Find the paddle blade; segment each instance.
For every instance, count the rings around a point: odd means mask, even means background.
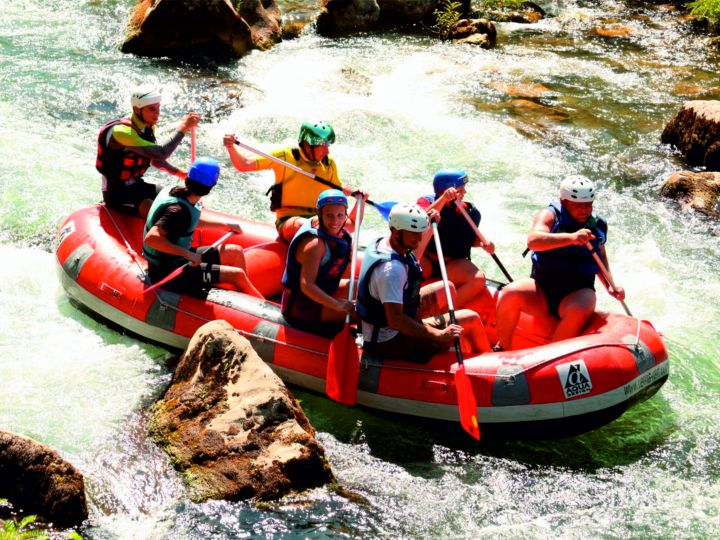
[[[368,200],[367,203],[374,207],[378,211],[385,221],[389,220],[389,214],[393,207],[398,203],[393,201],[381,202],[375,202]]]
[[[359,353],[353,337],[347,323],[341,332],[337,334],[331,343],[328,358],[326,384],[326,394],[332,399],[346,405],[354,405],[356,401],[359,372]]]
[[[480,432],[477,414],[477,406],[471,382],[465,370],[464,364],[461,364],[455,374],[455,382],[457,391],[459,412],[462,427],[476,440],[480,440]]]

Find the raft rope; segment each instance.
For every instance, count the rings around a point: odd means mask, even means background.
[[[554,357],[542,359],[534,363],[524,366],[517,372],[513,374],[484,373],[470,372],[473,376],[502,379],[512,382],[520,375],[547,363],[572,354],[597,348],[614,346],[627,348],[630,344],[622,342],[612,342],[608,343],[595,343],[576,348]],[[326,357],[327,353],[304,347],[259,334],[243,330],[235,327],[234,330],[245,337],[254,338],[262,342],[268,342],[313,354]],[[361,360],[362,365],[367,369],[371,367],[382,369],[445,375],[452,374],[451,370],[434,370],[417,367],[401,366],[391,366],[380,363]],[[125,245],[128,253],[139,270],[144,282],[147,275],[139,261],[137,252],[131,246],[123,232],[106,206],[102,205]],[[212,320],[169,304],[159,295],[158,291],[153,290],[157,300],[163,308],[172,310],[205,322],[209,322]],[[637,322],[635,342],[632,346],[636,351],[639,346],[642,321],[637,317],[633,317]],[[503,366],[519,366],[519,364],[510,360],[503,362]]]

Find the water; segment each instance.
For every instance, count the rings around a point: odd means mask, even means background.
[[[672,152],[658,144],[662,128],[686,98],[719,99],[718,52],[705,48],[705,36],[692,34],[668,7],[606,1],[542,3],[554,17],[533,26],[501,25],[497,49],[487,51],[438,43],[425,37],[377,34],[334,40],[319,38],[309,27],[298,40],[227,63],[139,59],[117,52],[131,0],[57,1],[50,12],[46,1],[3,2],[0,30],[0,255],[5,264],[0,269],[0,426],[52,445],[85,473],[91,516],[81,532],[88,538],[547,538],[712,538],[720,536],[720,433],[719,241],[717,225],[685,213],[657,195],[663,180],[681,165]],[[51,243],[56,226],[70,211],[99,200],[99,178],[94,169],[95,133],[105,120],[126,113],[129,90],[142,79],[162,85],[166,97],[160,125],[166,135],[190,107],[202,113],[198,153],[223,158],[222,183],[207,200],[211,207],[270,222],[264,192],[271,180],[263,174],[238,175],[231,169],[220,139],[231,130],[247,143],[267,150],[291,142],[302,119],[320,117],[333,122],[339,137],[332,150],[344,178],[369,190],[375,200],[412,199],[429,191],[431,175],[441,166],[463,166],[470,174],[469,194],[483,212],[482,231],[497,244],[497,254],[515,277],[528,274],[529,262],[520,256],[533,213],[548,201],[563,174],[581,172],[595,179],[604,188],[596,206],[610,221],[609,253],[616,280],[626,288],[629,308],[663,331],[672,361],[671,377],[659,394],[606,427],[578,437],[554,441],[473,443],[462,433],[337,406],[321,396],[297,391],[342,485],[362,497],[351,501],[326,489],[266,506],[226,502],[190,503],[165,456],[145,439],[146,410],[168,384],[175,361],[173,353],[117,333],[71,306],[56,281]],[[615,18],[634,29],[628,40],[592,37],[590,29]],[[507,85],[544,86],[541,97],[528,100],[508,97]],[[313,1],[282,2],[294,18],[308,15]],[[476,261],[495,279],[502,276],[487,255],[476,253]],[[185,142],[171,161],[188,164],[190,146]],[[380,231],[384,223],[371,211],[367,227]],[[615,301],[601,293],[602,309],[620,310]],[[171,179],[158,173],[151,178],[165,184]]]

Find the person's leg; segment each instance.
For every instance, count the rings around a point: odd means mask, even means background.
[[[447,271],[448,279],[454,284],[457,291],[457,300],[456,307],[466,307],[476,296],[480,294],[485,287],[486,281],[485,275],[481,270],[477,268],[473,262],[467,259],[453,259],[447,262]]]
[[[560,322],[555,330],[553,337],[553,342],[578,336],[594,312],[596,304],[596,296],[595,291],[589,288],[583,288],[570,293],[561,300],[559,307]]]
[[[238,290],[259,298],[264,298],[262,295],[252,283],[245,270],[245,264],[244,253],[242,247],[235,245],[222,245],[216,250],[210,249],[206,246],[197,249],[198,253],[201,253],[203,262],[210,267],[212,279],[211,284],[224,283],[229,284]]]
[[[534,317],[550,317],[544,293],[533,278],[526,278],[512,283],[501,290],[496,309],[497,315],[498,345],[505,350],[509,350],[512,345],[512,338],[522,311]]]
[[[484,326],[480,317],[477,313],[471,310],[463,309],[455,312],[456,322],[464,328],[460,338],[461,350],[465,353],[490,352],[491,346],[487,337]],[[449,312],[441,315],[424,319],[423,323],[436,328],[441,329],[450,324]]]
[[[219,283],[226,283],[231,285],[240,291],[258,298],[264,299],[263,295],[255,288],[244,269],[232,266],[219,265]]]
[[[277,228],[280,239],[287,244],[289,244],[299,229],[307,220],[307,218],[297,216],[293,216],[283,221]]]
[[[420,289],[420,304],[418,317],[423,318],[430,317],[444,313],[448,310],[448,304],[443,282],[437,281],[424,286]],[[456,302],[456,292],[454,284],[449,282],[450,293],[452,297],[454,306]]]

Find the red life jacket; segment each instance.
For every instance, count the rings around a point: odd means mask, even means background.
[[[98,136],[98,141],[96,169],[108,179],[114,179],[126,182],[132,179],[140,178],[150,166],[152,160],[135,152],[128,148],[115,149],[108,147],[107,140],[107,131],[120,124],[131,127],[144,140],[155,143],[156,139],[152,129],[140,130],[127,118],[108,121],[101,129]]]

